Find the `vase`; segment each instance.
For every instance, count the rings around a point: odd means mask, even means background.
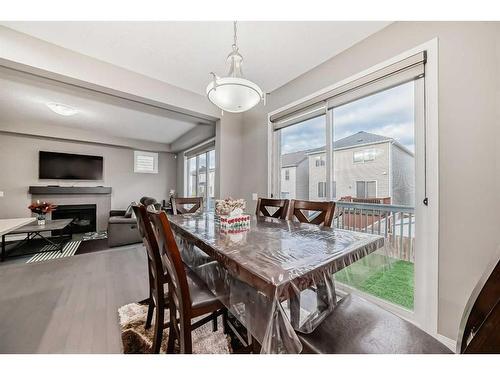
[[[38,225],[45,225],[46,221],[46,215],[44,214],[38,214],[37,217],[37,221]]]

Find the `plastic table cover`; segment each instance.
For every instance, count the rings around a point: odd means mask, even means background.
[[[225,231],[217,224],[213,212],[169,216],[184,262],[202,278],[233,315],[246,327],[248,331],[261,345],[261,353],[300,353],[302,346],[295,332],[311,333],[333,309],[336,304],[335,288],[333,274],[380,248],[384,245],[384,237],[376,235],[259,216],[252,216],[250,227],[244,230]]]

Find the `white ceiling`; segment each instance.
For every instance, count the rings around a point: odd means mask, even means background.
[[[231,48],[232,40],[232,22],[1,22],[6,26],[69,49],[145,75],[203,95],[210,78],[208,73],[214,70],[219,76],[227,73],[225,59]],[[325,61],[386,26],[390,22],[356,21],[342,22],[338,21],[318,22],[255,22],[238,22],[238,38],[240,50],[244,58],[243,70],[246,77],[256,82],[268,93]]]
[[[0,128],[3,123],[12,126],[27,124],[34,124],[38,126],[61,126],[89,130],[112,136],[165,143],[170,143],[180,136],[196,126],[210,126],[208,125],[198,125],[201,120],[194,118],[187,120],[185,116],[181,116],[164,109],[119,98],[23,73],[0,67]],[[61,103],[76,108],[79,112],[72,116],[62,116],[55,113],[46,106],[50,102]]]

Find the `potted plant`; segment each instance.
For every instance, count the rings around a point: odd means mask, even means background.
[[[38,199],[37,201],[33,203],[28,207],[31,211],[31,212],[36,214],[37,216],[37,221],[38,225],[45,225],[46,214],[51,212],[55,210],[58,206],[51,204],[53,203],[45,202],[40,202]]]

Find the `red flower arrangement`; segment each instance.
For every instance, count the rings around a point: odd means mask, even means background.
[[[31,212],[35,213],[39,215],[44,215],[53,211],[57,208],[57,207],[58,206],[48,202],[42,202],[38,201],[34,203],[33,203],[28,207],[31,211]]]

